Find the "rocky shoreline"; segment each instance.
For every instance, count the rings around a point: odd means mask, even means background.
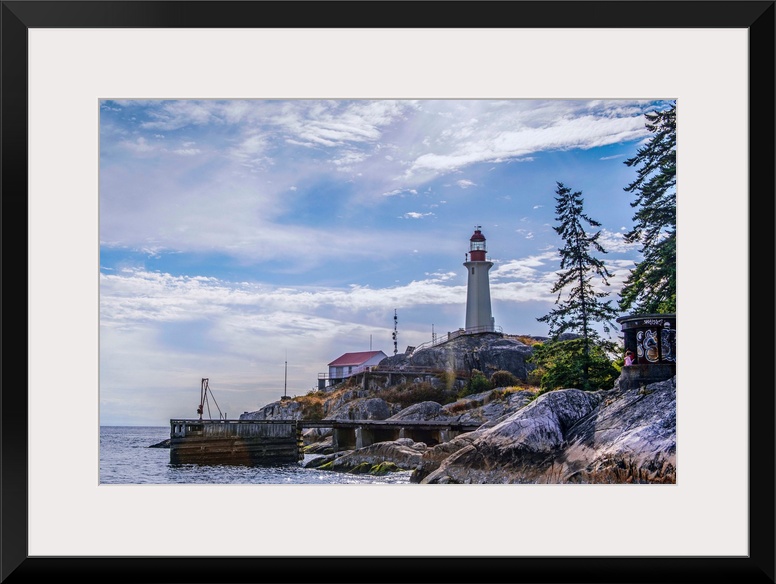
[[[429,446],[406,438],[391,442],[381,442],[358,450],[324,453],[308,462],[305,466],[340,472],[384,472],[388,469],[413,471],[409,482],[423,484],[516,484],[523,483],[538,484],[588,483],[599,484],[644,483],[676,483],[676,419],[675,414],[676,384],[674,378],[637,389],[586,392],[576,389],[555,390],[531,399],[521,391],[507,400],[488,399],[488,395],[471,396],[470,402],[488,401],[466,413],[469,418],[502,410],[501,414],[484,422],[480,428],[434,446]],[[402,419],[416,420],[447,419],[444,408],[425,403],[402,413]],[[307,453],[325,452],[330,442],[323,438],[307,446]]]
[[[620,377],[612,389],[591,391],[568,388],[543,393],[524,382],[530,373],[531,338],[487,334],[467,337],[413,353],[384,359],[377,368],[392,374],[381,376],[379,371],[352,378],[335,387],[268,404],[258,410],[241,414],[240,420],[374,420],[437,421],[478,425],[478,429],[455,436],[439,444],[428,444],[407,438],[373,444],[353,450],[334,451],[332,429],[312,427],[303,433],[306,467],[335,472],[382,474],[409,470],[410,482],[418,484],[601,484],[646,483],[676,483],[676,377],[633,388]],[[475,369],[488,375],[505,374],[518,384],[467,395],[465,380]],[[420,367],[441,373],[417,375]],[[455,371],[465,371],[465,377],[455,375]]]

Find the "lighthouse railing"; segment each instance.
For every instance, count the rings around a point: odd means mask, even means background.
[[[445,335],[439,335],[430,341],[428,341],[416,346],[412,352],[412,354],[420,350],[434,347],[452,340],[461,336],[480,334],[490,332],[499,334],[503,334],[503,329],[499,326],[480,326],[467,329],[462,328],[455,331],[449,332]]]

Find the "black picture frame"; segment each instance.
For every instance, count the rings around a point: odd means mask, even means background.
[[[27,546],[28,405],[27,398],[28,333],[23,316],[7,321],[4,329],[1,445],[2,507],[0,574],[3,582],[161,582],[201,583],[226,582],[464,582],[658,582],[747,583],[774,582],[774,393],[773,389],[774,217],[774,1],[574,1],[428,2],[104,1],[2,1],[2,102],[1,106],[3,263],[7,284],[1,288],[6,315],[27,313],[28,170],[27,149],[27,31],[37,27],[80,28],[268,27],[347,27],[370,28],[458,27],[575,28],[747,28],[749,35],[749,94],[750,268],[749,373],[737,371],[730,383],[749,381],[749,554],[745,557],[477,557],[350,557],[344,547],[341,557],[29,557]],[[627,518],[619,518],[611,528],[615,539],[627,525]]]

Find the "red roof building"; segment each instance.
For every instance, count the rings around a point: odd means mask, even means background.
[[[382,351],[367,351],[361,352],[345,353],[333,361],[328,364],[330,384],[365,370],[368,368],[376,365],[388,356]]]

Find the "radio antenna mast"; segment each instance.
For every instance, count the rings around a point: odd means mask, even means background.
[[[397,323],[398,319],[397,317],[396,310],[395,308],[394,315],[394,330],[392,334],[393,341],[394,345],[394,355],[396,355],[398,351],[397,346],[397,338],[398,334],[397,329]]]

